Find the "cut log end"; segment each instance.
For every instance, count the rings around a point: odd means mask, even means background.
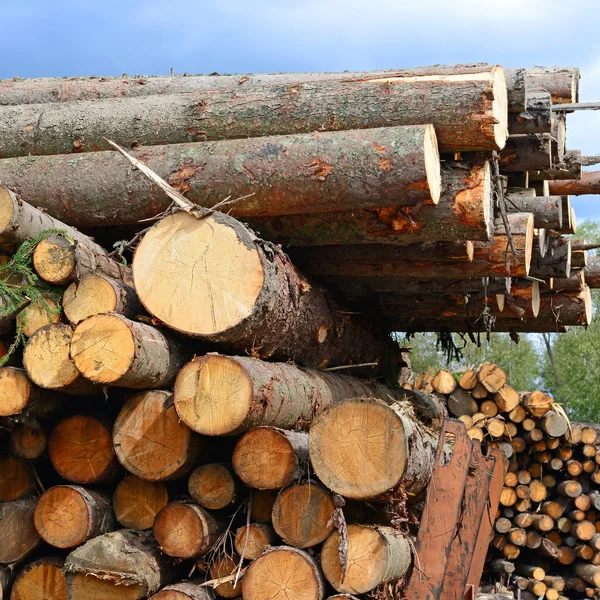
[[[31,396],[32,388],[31,382],[23,370],[12,367],[2,367],[0,370],[0,416],[9,416],[18,414],[25,409]]]
[[[39,329],[48,325],[60,322],[60,305],[50,297],[44,297],[43,299],[33,302],[22,311],[17,318],[18,322],[22,329],[24,335],[29,338]]]
[[[210,569],[210,580],[225,578],[237,572],[238,562],[233,556],[221,555],[215,560]],[[217,585],[214,589],[215,594],[219,597],[224,598],[238,598],[242,592],[240,580],[234,586],[235,580],[230,580]],[[202,600],[206,597],[201,594],[198,599],[194,596],[192,600]],[[212,594],[211,596],[206,596],[207,600],[213,598]],[[183,600],[178,597],[172,600]]]
[[[74,244],[63,236],[53,235],[39,242],[33,254],[33,265],[38,275],[46,282],[56,285],[64,285],[71,281],[76,267],[76,257]]]
[[[81,281],[72,283],[65,291],[63,297],[63,307],[65,315],[71,324],[76,325],[80,322],[88,317],[99,314],[112,312],[116,310],[118,305],[118,298],[115,289],[105,277],[93,274],[89,274],[81,279]]]
[[[427,184],[430,194],[431,200],[433,204],[438,204],[440,199],[442,184],[439,151],[436,134],[433,125],[426,125],[423,141],[424,145],[424,158],[425,170],[427,178]]]
[[[168,493],[163,483],[146,481],[133,475],[127,475],[118,485],[113,496],[113,508],[116,518],[123,527],[143,530],[152,528],[155,518],[159,511],[168,504]]]
[[[61,570],[61,560],[54,560],[49,558],[34,561],[25,566],[18,574],[13,585],[10,600],[67,600],[67,595],[66,582],[65,577]]]
[[[238,529],[236,533],[234,543],[236,552],[245,559],[254,560],[260,556],[263,552],[271,546],[275,538],[274,531],[271,527],[262,523],[251,523],[247,526],[243,526]]]
[[[201,506],[210,510],[218,510],[226,507],[235,501],[236,491],[236,482],[232,473],[226,466],[219,464],[206,464],[195,469],[191,474],[188,481],[188,489],[191,497]]]
[[[508,98],[506,80],[502,67],[495,67],[492,71],[492,91],[494,100],[491,108],[490,115],[493,125],[493,136],[498,150],[505,148],[508,137]]]
[[[123,585],[119,585],[109,580],[100,579],[91,575],[87,575],[83,573],[67,574],[67,599],[72,600],[140,600],[147,597],[146,588],[143,584]]]

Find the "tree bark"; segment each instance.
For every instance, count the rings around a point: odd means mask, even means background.
[[[71,324],[75,326],[80,322],[88,317],[104,313],[114,313],[122,315],[129,319],[133,319],[144,312],[142,307],[133,288],[122,282],[101,274],[90,274],[84,276],[78,281],[71,284],[65,291],[63,296],[62,305],[65,315]]]
[[[33,561],[24,566],[19,572],[16,577],[12,587],[11,600],[66,600],[66,582],[65,577],[61,570],[64,560],[58,557],[49,557]],[[8,600],[8,595],[3,597]]]
[[[20,500],[0,503],[0,564],[10,565],[22,560],[37,548],[41,541],[39,536],[34,526],[34,512],[37,500],[32,498]]]
[[[525,196],[506,195],[507,211],[510,213],[532,213],[534,217],[534,227],[539,228],[547,228],[560,229],[563,225],[563,220],[562,209],[563,201],[561,196],[523,197]]]
[[[0,144],[3,158],[16,156],[58,154],[111,149],[105,139],[110,139],[122,146],[130,147],[136,143],[150,145],[264,136],[325,130],[342,130],[428,123],[434,125],[442,151],[494,150],[503,148],[507,134],[507,95],[504,75],[501,67],[491,67],[489,71],[475,74],[457,75],[392,77],[367,77],[360,80],[256,86],[252,88],[236,86],[235,90],[215,90],[147,97],[0,107]]]
[[[510,112],[509,117],[508,128],[510,135],[550,133],[552,128],[552,102],[550,93],[546,92],[533,92],[527,95],[527,105],[525,111],[518,113]]]
[[[202,507],[211,510],[217,510],[225,508],[239,501],[242,494],[238,481],[230,466],[216,463],[209,463],[196,468],[191,474],[188,481],[188,491],[193,500]]]
[[[552,194],[564,194],[577,195],[600,194],[600,171],[587,171],[581,174],[581,179],[571,180],[550,181],[550,190]]]
[[[9,456],[0,457],[0,502],[10,502],[32,494],[35,489],[35,481],[33,471],[30,464],[24,460]]]
[[[417,493],[425,488],[431,476],[438,439],[435,435],[416,421],[407,407],[400,405],[387,405],[378,400],[361,398],[346,399],[334,405],[315,418],[310,426],[309,451],[312,467],[319,480],[331,490],[345,497],[357,499],[377,498],[394,489],[401,483],[408,492]],[[363,427],[368,422],[370,427]]]
[[[127,475],[116,487],[112,500],[112,504],[116,519],[123,527],[142,530],[151,529],[156,515],[169,501],[167,489],[163,483],[147,481],[132,475]]]
[[[18,418],[21,422],[31,422],[32,420],[43,419],[52,413],[58,407],[58,399],[53,392],[37,387],[27,376],[25,370],[14,367],[0,367],[0,416],[6,417],[10,416]]]
[[[69,325],[57,323],[40,329],[30,337],[23,351],[23,364],[30,380],[42,388],[59,391],[68,394],[91,394],[98,393],[99,389],[90,381],[84,378],[77,369],[70,355],[70,351],[73,332]]]
[[[35,527],[42,539],[52,546],[63,549],[78,546],[92,538],[112,530],[115,524],[109,497],[96,491],[88,490],[78,486],[66,485],[60,485],[51,488],[42,494],[38,501],[35,511],[34,518]]]
[[[308,434],[304,432],[287,431],[273,427],[256,427],[245,433],[239,440],[234,450],[232,460],[234,469],[242,481],[250,487],[257,489],[279,489],[309,475],[308,462]]]
[[[390,206],[409,206],[424,202],[437,204],[440,196],[441,179],[436,137],[431,124],[256,138],[223,141],[145,147],[132,154],[199,206],[211,207],[228,197],[234,199],[252,195],[230,205],[231,215],[238,217],[253,217],[342,211]],[[19,157],[0,161],[0,181],[14,188],[36,206],[81,227],[137,224],[141,220],[151,218],[169,208],[170,199],[149,180],[135,171],[129,162],[116,151],[84,153],[73,162],[68,155]]]
[[[180,421],[172,403],[172,394],[166,391],[150,390],[134,394],[125,404],[118,415],[114,425],[112,439],[119,462],[131,473],[145,480],[158,481],[173,479],[183,475],[191,470],[203,446],[201,438],[191,431],[189,427]]]
[[[50,433],[48,444],[48,452],[53,466],[59,475],[68,481],[81,484],[88,484],[112,480],[119,472],[118,464],[113,447],[110,427],[100,419],[91,416],[79,415],[73,415],[60,421]]]
[[[274,529],[269,525],[262,523],[251,523],[247,526],[243,526],[238,529],[235,536],[235,549],[239,556],[251,561],[256,559],[267,549],[272,546],[276,538]]]
[[[168,583],[172,572],[151,536],[128,530],[121,530],[93,538],[67,555],[63,571],[67,576],[68,598],[75,600],[88,600],[95,597],[122,598],[129,600],[139,600],[152,594]],[[119,594],[109,595],[112,589],[120,590]]]
[[[550,242],[549,247],[544,256],[541,256],[538,248],[533,249],[531,264],[530,274],[534,277],[543,279],[548,278],[569,278],[571,270],[571,243],[569,238],[556,237]]]
[[[231,357],[215,354],[210,354],[194,359],[183,368],[176,381],[174,391],[175,406],[180,419],[194,430],[207,435],[230,435],[241,434],[256,426],[271,426],[286,429],[307,430],[314,416],[341,400],[351,397],[372,397],[399,402],[411,400],[415,411],[426,423],[441,423],[445,410],[435,398],[426,396],[432,402],[423,408],[419,398],[408,390],[396,390],[373,381],[365,381],[347,376],[302,369],[286,363],[268,363],[249,357]]]
[[[345,364],[378,362],[377,368],[367,370],[371,374],[395,372],[400,359],[399,348],[390,338],[377,332],[372,324],[342,312],[329,294],[315,284],[308,282],[293,266],[286,255],[271,244],[259,240],[239,222],[222,213],[215,213],[200,220],[189,214],[180,212],[162,220],[147,233],[137,248],[134,259],[134,277],[139,298],[149,312],[173,329],[219,345],[223,348],[266,358],[293,360],[303,365],[324,367]]]
[[[279,494],[273,506],[272,521],[275,531],[285,544],[298,548],[306,548],[315,546],[323,542],[334,529],[334,516],[335,506],[330,493],[323,487],[317,483],[309,481],[292,485],[282,490]]]
[[[204,582],[201,580],[195,580],[191,580],[169,585],[165,587],[156,594],[151,596],[150,600],[214,600],[215,596],[211,589],[202,585]]]
[[[580,73],[578,68],[572,67],[531,67],[526,70],[527,89],[531,91],[546,91],[551,93],[553,104],[573,103],[578,102],[579,94],[579,85]]]
[[[336,591],[354,594],[362,594],[368,592],[381,583],[402,578],[408,570],[412,562],[410,539],[390,527],[370,527],[362,525],[349,525],[348,534],[347,568],[344,574],[339,555],[340,536],[338,532],[333,533],[324,544],[321,555],[321,563],[325,577]]]
[[[286,546],[278,546],[268,550],[257,559],[251,563],[242,580],[242,591],[244,600],[268,600],[281,597],[281,590],[284,589],[289,598],[304,598],[308,600],[323,600],[325,587],[320,567],[312,556],[301,550]]]
[[[588,583],[592,585],[597,588],[600,587],[600,567],[584,563],[576,563],[575,566],[575,571],[576,575]]]
[[[41,427],[34,428],[23,424],[17,424],[12,430],[10,434],[10,451],[15,457],[27,460],[34,460],[38,458],[45,452],[47,443],[47,435]]]
[[[70,349],[71,358],[78,371],[87,379],[97,384],[137,389],[167,388],[172,385],[178,372],[189,357],[177,341],[150,325],[130,320],[120,314],[99,314],[88,318],[78,324],[73,333]]]
[[[201,556],[209,552],[217,540],[221,532],[221,526],[209,512],[194,504],[178,502],[171,502],[159,512],[154,521],[153,532],[162,552],[176,558],[188,559]]]
[[[339,245],[372,243],[409,244],[423,242],[469,240],[490,240],[493,230],[493,202],[489,163],[480,164],[451,163],[442,167],[442,194],[438,205],[419,205],[415,207],[394,207],[338,213],[326,213],[311,215],[294,215],[246,219],[251,226],[270,240],[290,245]]]
[[[507,143],[500,156],[500,169],[507,172],[514,171],[543,171],[551,168],[551,134],[532,134],[530,135],[511,135],[508,139]]]
[[[552,168],[544,170],[533,170],[529,172],[529,178],[531,184],[542,181],[565,180],[578,180],[583,176],[582,165],[583,160],[580,151],[573,150],[565,152],[560,162],[554,161]]]

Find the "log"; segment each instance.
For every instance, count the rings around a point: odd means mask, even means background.
[[[237,474],[246,485],[258,489],[279,489],[309,475],[308,460],[308,434],[304,432],[296,432],[270,427],[256,427],[247,432],[240,438],[235,447],[232,458],[233,466]]]
[[[564,195],[581,195],[596,194],[600,193],[600,171],[586,171],[581,174],[581,179],[567,180],[558,180],[549,182],[551,194]]]
[[[418,416],[430,424],[441,423],[445,413],[441,403],[426,395],[419,396],[408,390],[396,390],[372,381],[363,381],[352,377],[303,369],[286,363],[268,363],[249,357],[232,357],[216,354],[210,354],[194,359],[182,369],[175,382],[174,398],[178,416],[193,430],[206,435],[223,435],[240,434],[258,426],[271,426],[286,429],[307,430],[314,416],[341,400],[351,397],[372,397],[400,402],[406,399],[411,401]],[[431,401],[428,406],[420,402],[423,396]]]
[[[555,238],[550,244],[546,253],[542,256],[538,249],[534,247],[532,255],[530,274],[534,277],[543,279],[551,277],[564,278],[570,277],[571,267],[571,247],[570,240],[565,238]]]
[[[174,584],[168,585],[158,592],[150,597],[150,600],[214,600],[214,593],[208,588],[203,586],[204,582],[200,579],[192,580],[181,582]],[[236,597],[234,596],[225,596],[228,597]]]
[[[444,369],[440,369],[434,377],[432,381],[432,386],[435,392],[440,394],[447,395],[452,394],[456,388],[457,384],[451,372]]]
[[[127,400],[116,419],[113,429],[112,441],[114,445],[116,456],[123,467],[136,476],[149,481],[161,481],[180,477],[191,470],[203,446],[203,440],[191,430],[186,424],[181,422],[172,403],[172,394],[166,391],[150,390],[135,394]]]
[[[237,570],[239,558],[225,554],[221,554],[212,564],[209,573],[212,580],[230,577],[232,574],[237,576]],[[235,598],[241,596],[241,580],[234,587],[235,579],[233,581],[229,580],[222,583],[214,587],[214,592],[218,597]]]
[[[158,513],[154,521],[153,530],[156,539],[162,552],[173,557],[187,559],[198,557],[204,555],[212,548],[221,532],[221,526],[210,513],[196,504],[179,502],[171,502]]]
[[[527,94],[526,105],[526,110],[518,113],[512,112],[509,115],[508,128],[510,135],[527,134],[550,133],[552,125],[552,102],[550,93],[546,92],[535,92]]]
[[[353,398],[337,403],[321,413],[312,421],[309,438],[309,454],[313,469],[319,480],[331,490],[347,498],[360,499],[375,498],[395,488],[401,481],[408,492],[416,493],[424,489],[428,482],[432,472],[438,440],[431,430],[427,430],[412,417],[406,406],[398,405],[389,406],[378,400],[362,398]]]
[[[389,207],[371,210],[359,210],[340,213],[325,213],[310,215],[294,215],[245,219],[255,230],[271,241],[293,246],[336,245],[375,243],[403,245],[422,242],[445,241],[490,240],[493,230],[493,205],[489,163],[448,163],[442,167],[442,192],[440,200],[436,206],[425,204],[414,207]]]
[[[202,507],[211,510],[219,510],[231,505],[240,499],[241,492],[239,488],[238,482],[230,466],[216,463],[209,463],[196,468],[190,475],[188,482],[188,491],[193,500]]]
[[[565,416],[554,411],[549,411],[544,417],[541,426],[547,435],[556,438],[560,437],[566,434],[569,428],[569,424],[568,420]]]
[[[33,255],[33,264],[36,272],[42,280],[52,284],[61,286],[80,279],[84,276],[90,274],[100,274],[131,284],[131,271],[122,264],[107,256],[106,251],[99,247],[88,248],[88,246],[61,235],[51,235],[38,243]]]
[[[45,431],[40,427],[35,428],[22,424],[17,424],[10,434],[10,451],[15,457],[27,460],[34,460],[38,458],[45,452],[47,444],[47,437]]]
[[[588,583],[596,587],[600,587],[600,567],[584,563],[576,563],[574,566],[576,575]]]
[[[184,211],[165,218],[151,228],[136,249],[133,265],[134,279],[139,297],[148,311],[172,329],[230,348],[252,351],[253,355],[275,358],[280,357],[307,365],[332,366],[341,364],[378,362],[378,369],[371,369],[370,373],[389,372],[400,359],[398,345],[384,335],[376,338],[372,325],[358,318],[340,313],[332,298],[321,288],[307,281],[290,263],[288,258],[280,250],[257,239],[242,224],[222,213],[214,213],[200,220]],[[180,256],[174,269],[173,259],[175,255]]]
[[[49,296],[44,296],[42,300],[38,300],[33,302],[23,309],[17,317],[17,323],[26,338],[30,337],[39,329],[47,325],[60,322],[61,318],[61,308],[59,304]]]
[[[323,600],[325,587],[321,571],[316,561],[307,553],[301,550],[286,546],[278,546],[265,551],[260,557],[251,563],[242,580],[242,597],[246,600],[266,600],[283,598],[282,591],[289,598],[302,598],[308,600]]]
[[[450,413],[456,417],[460,417],[465,415],[472,416],[478,411],[478,404],[468,392],[463,389],[456,389],[448,398],[448,409]]]
[[[36,560],[25,565],[17,574],[14,581],[10,598],[12,600],[62,600],[66,599],[66,582],[65,577],[61,570],[64,560],[57,557],[49,557]]]
[[[112,505],[116,519],[123,527],[143,530],[152,528],[157,513],[167,505],[169,500],[167,489],[163,483],[147,481],[132,475],[128,475],[118,483],[112,498]]]
[[[321,553],[321,563],[324,575],[327,580],[336,591],[354,594],[367,593],[381,583],[402,578],[406,573],[412,562],[410,542],[407,537],[390,527],[371,527],[360,525],[349,525],[347,535],[348,541],[346,573],[340,563],[340,534],[336,531],[326,540]],[[366,553],[365,548],[370,549]]]
[[[251,561],[257,558],[267,549],[274,544],[276,538],[274,529],[270,526],[263,523],[251,523],[241,527],[236,531],[234,543],[235,549],[239,556]]]
[[[520,398],[517,392],[511,386],[504,384],[494,396],[494,401],[501,412],[509,413],[519,405]]]
[[[578,481],[572,480],[566,480],[558,484],[558,491],[560,495],[569,498],[575,498],[581,495],[583,490],[581,485]]]
[[[404,127],[391,127],[233,140],[144,147],[132,154],[156,173],[186,195],[191,202],[209,208],[228,197],[233,199],[252,196],[231,205],[231,215],[238,217],[275,216],[398,206],[413,206],[420,202],[438,203],[440,197],[441,179],[436,136],[432,125],[415,125]],[[69,155],[22,157],[0,161],[0,181],[15,189],[36,206],[80,227],[98,227],[115,225],[135,225],[141,220],[151,218],[169,208],[170,199],[149,180],[132,172],[131,164],[116,151],[84,153],[74,162]]]
[[[21,561],[35,550],[41,542],[40,538],[34,526],[34,511],[37,500],[33,498],[0,503],[0,564],[10,565]]]
[[[504,74],[500,67],[490,67],[490,71],[474,74],[458,75],[391,77],[369,77],[359,80],[255,86],[247,88],[236,85],[230,90],[215,89],[189,93],[133,98],[122,98],[66,103],[35,104],[0,107],[0,121],[4,124],[0,136],[3,158],[17,156],[59,154],[110,149],[107,138],[124,147],[131,147],[138,143],[146,146],[198,141],[303,133],[319,130],[331,131],[429,123],[434,125],[442,150],[455,152],[502,149],[507,137],[507,95]]]
[[[56,409],[58,401],[55,395],[51,392],[40,388],[33,384],[23,369],[12,367],[0,367],[0,416],[18,416],[20,420],[25,421],[44,419]]]
[[[51,488],[42,494],[38,501],[34,515],[34,522],[37,532],[43,540],[52,546],[63,549],[78,546],[90,539],[114,529],[114,517],[108,496],[98,492],[71,485],[60,485]]]
[[[84,378],[75,366],[70,354],[73,331],[69,325],[58,323],[41,328],[30,337],[23,351],[23,365],[31,381],[40,387],[69,394],[92,394],[98,391],[92,382]]]
[[[309,481],[289,486],[280,492],[273,506],[272,520],[275,531],[285,544],[298,548],[308,548],[321,543],[327,538],[334,528],[334,519],[335,505],[329,492],[323,487],[316,483]]]
[[[121,598],[127,600],[140,600],[152,594],[169,582],[172,572],[151,537],[131,530],[121,530],[93,538],[67,555],[63,571],[67,576],[67,597],[71,600],[88,600],[92,598]]]
[[[532,134],[530,135],[511,135],[508,139],[505,147],[500,156],[500,169],[505,172],[518,171],[544,171],[550,169],[552,164],[551,153],[551,134]]]
[[[506,382],[507,377],[505,372],[498,366],[492,363],[486,362],[479,366],[476,372],[478,381],[491,393],[497,393],[502,389]]]
[[[527,197],[523,196],[507,195],[506,197],[507,209],[509,213],[532,213],[534,217],[534,227],[539,228],[553,228],[558,229],[562,228],[563,219],[562,210],[562,196],[547,196]]]
[[[51,432],[48,441],[48,452],[52,465],[59,475],[68,481],[80,484],[87,484],[112,480],[119,472],[117,459],[114,452],[110,426],[98,418],[84,415],[73,415],[60,421]]]
[[[528,91],[546,91],[551,93],[553,103],[558,104],[578,102],[580,73],[578,68],[572,67],[531,67],[526,70],[526,83]]]
[[[119,314],[101,314],[86,318],[77,325],[73,332],[70,349],[71,358],[78,371],[87,379],[97,384],[138,389],[149,389],[168,388],[172,385],[178,372],[189,356],[177,341],[161,331],[149,325],[130,320]]]
[[[551,193],[549,183],[555,180],[577,180],[581,178],[583,174],[582,166],[584,161],[580,151],[567,151],[558,163],[555,158],[552,168],[544,170],[533,170],[529,172],[529,178],[532,184],[539,183],[545,181],[547,188],[546,193],[539,195],[547,195]]]
[[[30,464],[21,459],[3,455],[0,459],[0,502],[7,502],[20,499],[33,493],[35,489],[35,480],[33,471]]]
[[[133,319],[139,315],[143,314],[143,309],[133,288],[121,281],[99,274],[89,274],[74,282],[65,290],[63,297],[62,304],[65,315],[71,324],[75,326],[88,317],[104,313],[117,313],[129,319]]]

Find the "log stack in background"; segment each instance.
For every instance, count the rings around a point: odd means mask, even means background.
[[[556,331],[590,322],[590,287],[600,287],[600,266],[586,257],[584,240],[570,241],[576,223],[566,194],[550,194],[547,181],[580,174],[581,154],[566,151],[564,113],[577,102],[577,69],[507,69],[486,64],[361,73],[126,79],[0,81],[0,238],[3,264],[13,265],[33,239],[31,263],[48,298],[27,299],[1,321],[2,342],[26,338],[25,346],[0,369],[0,598],[196,600],[217,597],[325,599],[399,595],[412,569],[411,551],[444,417],[464,405],[484,415],[468,422],[470,433],[525,458],[530,447],[545,458],[564,446],[543,440],[555,423],[544,415],[542,440],[530,418],[521,450],[514,448],[519,437],[493,410],[501,405],[498,369],[479,368],[472,391],[456,392],[453,376],[439,374],[428,391],[423,376],[412,386],[408,357],[389,334],[401,330],[430,331]],[[201,209],[172,211],[169,197],[105,141],[118,142]],[[107,248],[124,236],[141,238],[127,265]],[[2,290],[20,286],[25,264],[2,278]],[[588,584],[596,569],[587,549],[578,554]],[[507,400],[532,411],[534,393],[521,400],[515,391]],[[527,518],[520,516],[512,545],[527,535]],[[533,563],[523,563],[523,577],[535,579]],[[532,513],[535,533],[548,525]],[[587,513],[570,527],[588,528]],[[147,220],[163,212],[146,232]]]

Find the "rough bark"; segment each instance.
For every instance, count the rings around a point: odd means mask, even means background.
[[[153,527],[154,535],[162,551],[172,557],[187,559],[198,557],[204,555],[212,548],[221,532],[221,526],[210,513],[199,506],[191,503],[171,502],[158,513],[155,519]]]
[[[562,228],[563,222],[562,207],[563,201],[561,196],[526,197],[522,196],[506,195],[507,211],[510,213],[532,213],[534,217],[534,227],[539,228],[551,228],[558,229]]]
[[[380,584],[392,580],[398,580],[405,575],[412,563],[411,543],[407,537],[390,527],[370,527],[362,525],[349,525],[348,534],[347,568],[345,574],[339,556],[340,534],[335,531],[324,544],[321,555],[321,563],[325,577],[336,591],[360,594],[368,592]]]
[[[545,170],[533,170],[529,172],[529,178],[531,184],[542,181],[548,182],[555,180],[567,180],[580,179],[583,174],[582,168],[583,158],[580,151],[574,150],[566,152],[560,161],[552,165],[552,168]]]
[[[41,541],[39,536],[34,526],[34,512],[37,499],[18,500],[0,504],[0,564],[12,564],[22,560],[37,548]]]
[[[584,563],[576,563],[575,566],[575,574],[582,579],[591,585],[597,588],[600,587],[600,567]]]
[[[118,460],[129,472],[145,480],[154,481],[168,480],[183,475],[191,470],[202,448],[202,439],[190,430],[188,426],[180,421],[172,402],[172,393],[165,391],[152,390],[138,393],[131,397],[125,404],[118,415],[113,428],[113,442]]]
[[[58,407],[58,398],[51,392],[38,387],[27,377],[25,370],[14,367],[0,367],[0,416],[13,416],[24,422],[31,422],[32,420],[43,419],[51,414]]]
[[[424,489],[431,476],[438,439],[431,430],[425,428],[407,411],[406,406],[385,404],[379,400],[355,398],[336,403],[314,419],[310,427],[309,450],[312,467],[319,480],[331,490],[345,497],[356,499],[376,498],[395,488],[401,483],[408,492],[417,493]],[[363,427],[368,422],[370,427]]]
[[[271,426],[286,429],[307,430],[314,416],[345,398],[365,396],[398,402],[411,400],[417,414],[427,422],[433,422],[432,411],[436,421],[441,421],[445,412],[440,403],[434,400],[422,410],[418,398],[408,390],[396,390],[376,382],[360,380],[352,377],[302,369],[286,363],[268,363],[249,357],[231,357],[215,354],[210,354],[195,358],[182,369],[175,383],[174,396],[177,412],[182,421],[194,430],[207,435],[220,435],[241,434],[256,426]]]
[[[600,171],[586,171],[581,174],[581,179],[550,181],[550,190],[552,194],[564,194],[577,195],[600,194]]]
[[[78,486],[66,485],[60,485],[51,488],[42,494],[38,501],[34,516],[34,521],[37,532],[43,540],[52,546],[63,549],[75,547],[92,538],[112,530],[115,524],[109,497],[96,491],[88,490]]]
[[[531,67],[526,70],[527,89],[531,91],[546,91],[551,93],[553,103],[557,104],[578,102],[579,94],[579,85],[580,73],[578,68],[572,67]]]
[[[18,424],[11,430],[10,437],[10,451],[15,457],[27,460],[34,460],[38,458],[45,452],[47,443],[47,436],[43,429],[39,426],[35,428],[22,424]]]
[[[234,469],[242,481],[250,487],[257,489],[279,489],[292,483],[308,475],[308,433],[289,431],[272,427],[256,427],[247,432],[239,439],[234,450],[232,460]]]
[[[276,538],[274,529],[270,526],[263,523],[250,523],[248,526],[244,525],[237,530],[235,537],[235,549],[239,556],[243,556],[246,560],[254,560],[273,544]]]
[[[178,372],[189,356],[183,350],[178,342],[150,325],[130,320],[120,314],[99,314],[85,319],[78,324],[73,333],[70,349],[71,358],[78,371],[87,379],[97,384],[137,389],[166,388],[171,386]]]
[[[331,296],[315,284],[308,282],[293,266],[279,249],[258,239],[240,223],[223,213],[215,213],[200,220],[189,214],[181,212],[162,220],[145,235],[135,253],[133,271],[138,296],[148,311],[171,328],[239,352],[247,351],[257,356],[293,360],[303,365],[324,367],[345,364],[378,362],[377,368],[367,369],[369,373],[393,373],[400,359],[398,346],[388,337],[379,335],[371,323],[341,311]]]
[[[168,566],[151,536],[130,530],[121,530],[93,538],[67,555],[63,571],[67,574],[68,598],[75,600],[82,600],[102,596],[99,590],[106,589],[106,597],[113,598],[109,593],[112,588],[123,591],[121,596],[113,596],[129,600],[138,600],[152,594],[168,583],[173,571]],[[92,592],[97,589],[98,596],[94,596]],[[86,588],[89,584],[89,591],[86,595]]]
[[[527,84],[526,69],[520,68],[514,68],[510,69],[504,69],[508,95],[508,108],[509,112],[523,112],[527,106],[527,99],[529,95]]]
[[[118,464],[113,447],[110,426],[99,419],[91,416],[79,415],[73,415],[60,421],[54,428],[50,434],[48,444],[48,453],[53,466],[59,475],[68,481],[81,484],[87,484],[111,480],[119,473]]]
[[[228,208],[235,217],[253,217],[340,211],[391,206],[408,206],[423,202],[438,202],[440,194],[440,168],[435,133],[431,124],[403,127],[392,127],[210,142],[145,147],[132,154],[200,206],[211,207],[228,197],[234,199],[252,195],[247,199],[233,203]],[[0,181],[16,190],[36,206],[81,227],[137,224],[140,220],[152,218],[169,207],[170,199],[116,151],[85,153],[74,161],[70,155],[22,157],[0,161]]]
[[[133,288],[121,281],[99,274],[90,274],[84,276],[78,281],[71,284],[65,291],[63,295],[62,306],[66,317],[73,326],[90,316],[105,313],[114,313],[122,315],[127,318],[132,319],[139,315],[143,314],[143,309]]]
[[[286,596],[290,598],[301,598],[305,600],[322,600],[324,596],[324,582],[320,568],[314,558],[304,551],[286,546],[279,546],[268,550],[250,564],[242,581],[243,599],[248,600],[283,600]]]
[[[318,130],[342,130],[431,123],[435,128],[442,150],[448,151],[493,150],[503,148],[507,134],[507,95],[504,75],[501,67],[491,67],[490,71],[465,75],[390,77],[367,77],[361,80],[255,86],[251,89],[237,86],[235,90],[215,90],[147,97],[0,107],[0,144],[3,158],[16,156],[57,154],[111,149],[105,139],[110,139],[122,146],[130,147],[136,143],[151,145],[308,132]]]
[[[508,128],[510,135],[550,133],[552,128],[552,103],[550,93],[546,92],[533,92],[527,95],[527,106],[524,112],[509,114]]]
[[[215,596],[211,589],[202,585],[204,582],[200,579],[196,579],[169,585],[165,587],[156,594],[150,597],[150,600],[214,600]]]
[[[30,464],[25,461],[25,460],[9,456],[2,456],[0,459],[0,502],[7,502],[20,499],[20,498],[31,495],[35,489],[35,481],[33,471]]]
[[[292,485],[282,490],[279,494],[273,506],[272,520],[274,530],[285,543],[296,548],[308,548],[322,543],[334,529],[334,516],[335,506],[331,495],[322,485],[309,481]]]
[[[493,230],[493,204],[489,165],[487,162],[483,164],[451,163],[442,167],[442,193],[438,205],[419,205],[415,207],[394,207],[338,213],[325,213],[305,216],[293,215],[278,217],[245,219],[254,228],[270,240],[290,245],[311,245],[383,243],[394,244],[410,244],[422,242],[469,240],[490,240]]]
[[[58,557],[49,557],[33,561],[24,566],[18,573],[12,587],[11,600],[66,600],[66,582],[65,577],[61,570],[64,560]],[[8,599],[8,595],[4,598]]]
[[[571,243],[568,238],[556,237],[550,241],[548,249],[543,257],[537,248],[533,249],[531,264],[530,274],[534,277],[543,279],[551,277],[564,278],[569,278],[571,270]]]
[[[193,500],[202,507],[211,510],[217,510],[225,508],[239,501],[242,494],[238,481],[230,466],[216,463],[209,463],[196,468],[191,474],[188,481],[188,491]]]
[[[507,143],[500,156],[500,169],[507,172],[514,171],[543,171],[551,168],[551,134],[532,134],[530,135],[511,135],[508,139]]]

